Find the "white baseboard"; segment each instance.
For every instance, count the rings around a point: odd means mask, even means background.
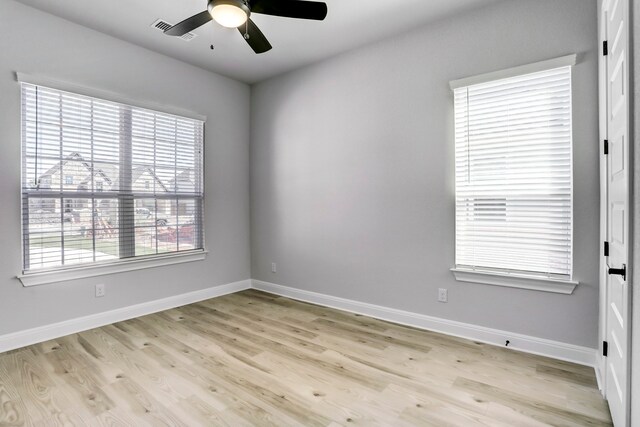
[[[251,280],[244,280],[227,284],[156,300],[69,320],[4,335],[0,335],[0,353],[71,334],[129,319],[201,301],[251,288]]]
[[[606,372],[605,374],[606,366],[606,358],[600,354],[599,350],[596,355],[595,368],[594,366],[597,383],[598,388],[602,396],[602,397],[606,399]]]
[[[506,340],[510,340],[509,349],[511,349],[594,367],[596,363],[597,350],[590,348],[499,330],[420,314],[317,293],[293,288],[257,280],[252,280],[252,288],[294,299],[364,315],[396,323],[490,344],[498,346],[504,346]]]
[[[604,398],[604,385],[602,381],[602,377],[600,365],[596,360],[596,363],[594,367],[597,384],[599,390],[603,396]]]
[[[597,366],[597,350],[550,340],[425,315],[356,301],[255,280],[246,280],[125,307],[118,309],[30,329],[0,336],[0,353],[94,328],[204,300],[252,288],[294,299],[365,315],[388,321],[499,346],[503,346],[506,340],[511,341],[508,348],[594,367]]]

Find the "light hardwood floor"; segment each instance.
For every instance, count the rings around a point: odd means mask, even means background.
[[[588,426],[611,425],[608,409],[597,389],[594,374],[590,368],[398,325],[250,290],[99,328],[6,353],[0,354],[0,426],[103,425],[107,426],[180,425],[278,426],[301,425],[315,426],[364,425],[405,426],[416,425],[439,426]]]

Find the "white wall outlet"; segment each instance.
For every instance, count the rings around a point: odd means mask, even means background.
[[[104,297],[106,293],[105,284],[96,284],[95,287],[95,297]]]
[[[272,273],[276,273],[277,269],[276,264],[275,262],[271,264],[271,269]]]
[[[445,288],[439,288],[438,291],[438,301],[440,302],[444,302],[444,303],[448,302],[448,290]]]

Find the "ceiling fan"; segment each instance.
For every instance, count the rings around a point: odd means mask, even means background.
[[[237,28],[254,52],[259,54],[270,50],[272,46],[257,26],[250,18],[251,13],[270,15],[284,17],[315,20],[324,20],[327,14],[327,5],[322,2],[295,0],[208,0],[207,10],[190,17],[163,32],[171,36],[181,36],[207,23],[213,19],[221,25],[228,28]]]

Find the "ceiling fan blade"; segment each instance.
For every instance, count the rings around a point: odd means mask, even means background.
[[[324,2],[319,2],[296,0],[251,0],[251,12],[270,15],[293,18],[317,20],[324,20],[327,14],[327,6]]]
[[[163,33],[172,36],[181,36],[199,27],[212,20],[211,14],[207,10],[200,13],[190,17],[171,27]]]
[[[247,23],[242,25],[238,27],[238,31],[244,36],[248,33],[249,38],[244,38],[256,54],[263,53],[273,48],[272,46],[254,22],[250,19],[248,19]]]

